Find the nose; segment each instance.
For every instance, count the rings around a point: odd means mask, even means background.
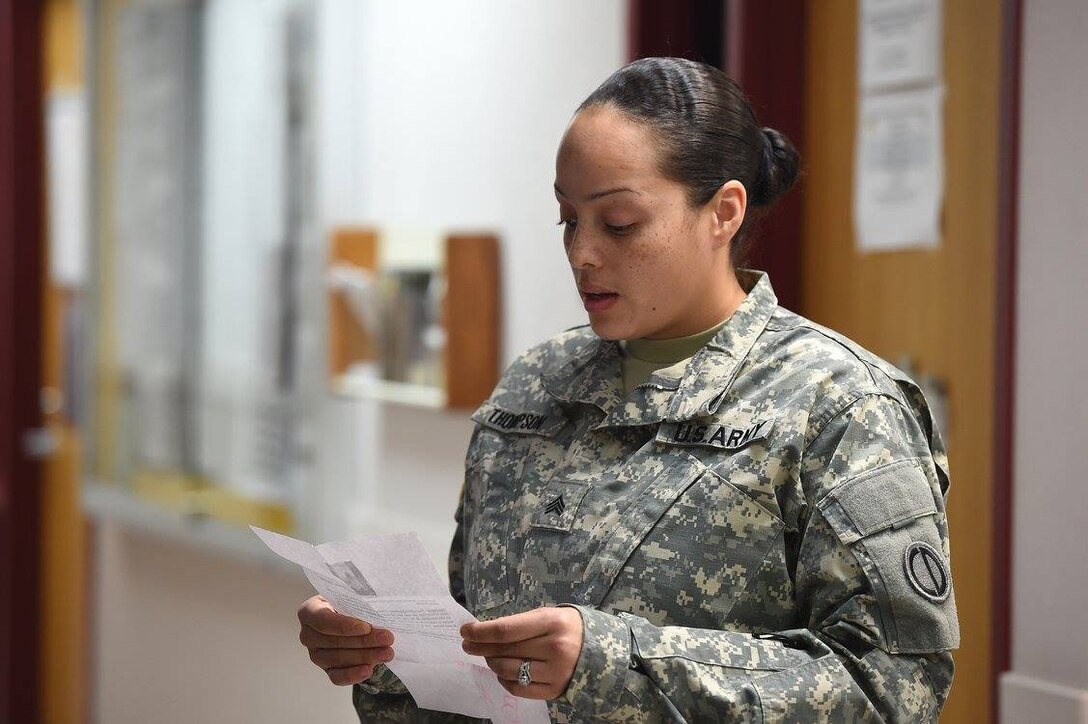
[[[571,232],[566,247],[568,261],[572,269],[580,269],[596,267],[600,266],[600,254],[592,234],[587,234],[580,227],[576,226]]]

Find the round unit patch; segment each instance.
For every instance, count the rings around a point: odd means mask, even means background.
[[[943,555],[928,543],[917,541],[907,546],[904,556],[904,563],[907,579],[914,590],[925,598],[938,603],[947,599],[951,590],[949,574]]]

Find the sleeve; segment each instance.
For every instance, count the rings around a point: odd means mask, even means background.
[[[874,393],[859,398],[833,416],[803,452],[799,473],[807,510],[788,552],[795,559],[794,593],[801,620],[790,630],[750,633],[655,625],[632,613],[611,614],[577,605],[584,623],[583,647],[570,684],[558,703],[570,707],[584,721],[640,721],[640,717],[663,721],[879,721],[912,722],[935,721],[947,697],[954,669],[950,651],[958,645],[958,627],[948,564],[948,542],[944,498],[947,473],[933,462],[944,458],[937,434],[932,444],[909,410],[894,397]]]
[[[366,682],[354,685],[352,694],[353,704],[361,722],[381,721],[386,722],[406,722],[447,723],[476,722],[481,720],[455,714],[419,709],[399,678],[384,663],[375,667],[374,673]],[[463,535],[464,485],[455,515],[456,529],[451,543],[448,562],[450,588],[451,594],[461,605],[465,605],[463,570]]]

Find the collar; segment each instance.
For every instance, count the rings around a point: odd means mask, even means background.
[[[541,375],[544,389],[554,398],[567,405],[580,402],[595,405],[603,411],[608,411],[622,401],[621,377],[622,371],[622,351],[618,341],[603,339],[594,335],[587,343],[576,351],[566,362],[561,362],[557,367],[545,370]]]
[[[627,358],[661,366],[671,366],[682,360],[687,360],[712,339],[727,320],[722,319],[707,329],[688,336],[668,339],[652,339],[642,338],[627,340],[620,344]]]
[[[777,307],[777,299],[767,274],[762,271],[739,269],[738,279],[747,296],[728,320],[705,346],[694,355],[679,377],[671,367],[659,370],[635,390],[643,392],[646,404],[637,404],[635,399],[624,401],[620,384],[622,352],[619,343],[594,336],[564,361],[542,372],[543,388],[554,398],[566,404],[585,403],[594,405],[610,415],[604,424],[645,424],[664,420],[677,421],[713,414],[731,385],[739,367],[749,353]]]

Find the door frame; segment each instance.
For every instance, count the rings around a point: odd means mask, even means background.
[[[41,323],[44,222],[43,216],[42,9],[39,3],[20,0],[0,0],[0,721],[37,722],[40,675],[40,466],[25,448],[26,432],[40,428]]]
[[[761,124],[782,131],[798,150],[803,164],[805,157],[805,43],[808,0],[629,0],[628,9],[628,60],[654,56],[682,57],[709,63],[722,69],[744,89]],[[804,177],[803,173],[794,188],[774,205],[773,212],[758,220],[749,266],[768,272],[781,306],[802,314],[802,241]]]
[[[998,183],[999,188],[996,259],[996,287],[994,397],[993,485],[994,527],[993,543],[992,706],[996,719],[1000,720],[1000,676],[1011,669],[1012,563],[1013,537],[1013,490],[1015,427],[1015,382],[1016,378],[1018,226],[1023,0],[1002,0],[1002,49],[999,104]]]

